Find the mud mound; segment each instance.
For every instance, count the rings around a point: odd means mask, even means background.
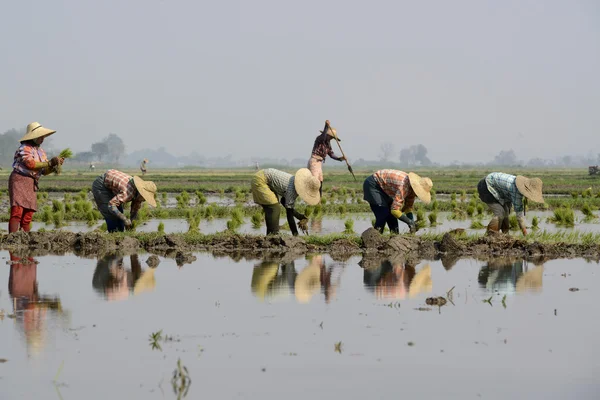
[[[420,246],[420,241],[418,238],[399,235],[396,235],[391,238],[385,244],[383,248],[384,252],[388,254],[393,253],[406,253],[419,251],[418,250]]]
[[[158,256],[156,255],[151,255],[146,261],[146,263],[149,267],[154,268],[158,267],[159,263],[160,265],[160,260]]]
[[[446,233],[443,237],[440,246],[440,251],[447,253],[460,253],[464,252],[465,246],[457,240],[455,234]]]
[[[363,243],[363,247],[369,250],[376,250],[382,247],[387,242],[386,238],[381,235],[375,228],[369,228],[361,234],[361,238]]]
[[[355,242],[348,239],[338,239],[329,247],[329,251],[332,258],[336,261],[345,261],[354,255],[358,254],[362,251],[359,245]]]
[[[185,264],[190,264],[197,260],[197,257],[194,256],[190,253],[184,253],[179,251],[175,256],[175,260],[178,267],[182,267]]]
[[[160,236],[149,241],[146,245],[146,250],[162,250],[182,248],[186,248],[187,244],[184,239],[180,236],[171,234]]]

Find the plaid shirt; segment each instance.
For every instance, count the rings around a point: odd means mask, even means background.
[[[285,200],[285,207],[293,210],[298,194],[295,189],[294,183],[295,179],[293,175],[273,168],[269,168],[264,170],[264,172],[267,184],[272,191],[279,196],[283,197]]]
[[[373,175],[377,183],[386,194],[387,194],[394,199],[390,210],[398,210],[407,211],[412,209],[416,196],[410,184],[408,174],[402,171],[387,169],[376,171]]]
[[[23,175],[30,176],[37,180],[45,171],[46,169],[34,170],[36,162],[47,162],[48,160],[45,151],[39,147],[34,146],[27,144],[21,144],[17,151],[15,152],[13,164],[12,166],[14,170]]]
[[[518,217],[524,215],[523,196],[518,190],[516,184],[516,176],[504,173],[494,172],[487,175],[486,180],[487,187],[490,192],[498,201],[501,205],[509,204],[513,205]]]
[[[117,170],[112,169],[105,172],[104,183],[105,187],[112,191],[115,196],[109,202],[109,206],[113,206],[118,207],[125,203],[132,201],[131,210],[131,214],[134,215],[139,211],[144,200],[142,196],[138,194],[132,177],[124,173]]]
[[[323,158],[322,159],[324,163],[328,154],[332,159],[339,160],[339,157],[334,154],[330,141],[336,139],[329,139],[332,137],[324,133],[316,137],[313,147],[312,154],[313,155]]]

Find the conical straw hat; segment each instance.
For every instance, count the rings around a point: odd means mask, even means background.
[[[430,265],[426,265],[414,276],[409,286],[409,297],[412,298],[416,296],[422,292],[431,292],[432,288],[431,269]]]
[[[542,194],[542,180],[538,178],[527,178],[523,176],[518,175],[516,178],[516,184],[517,188],[522,195],[526,197],[530,200],[539,203],[545,203]]]
[[[43,127],[39,122],[33,122],[27,125],[27,131],[25,135],[20,139],[20,142],[36,139],[42,137],[46,137],[52,135],[57,131]]]
[[[156,185],[151,181],[145,181],[138,176],[134,176],[134,183],[138,191],[149,205],[156,208],[156,203],[155,196],[157,189]]]
[[[429,204],[431,201],[431,190],[433,185],[431,179],[426,177],[421,177],[413,172],[408,172],[409,180],[412,188],[418,198],[426,204]]]
[[[321,285],[320,276],[320,272],[322,260],[322,256],[314,256],[309,265],[300,272],[296,278],[294,288],[296,300],[300,303],[308,303],[315,293],[319,291]]]
[[[326,134],[335,138],[337,138],[337,140],[341,142],[341,140],[337,134],[337,132],[330,124],[329,120],[326,120],[324,129],[321,131],[319,132],[323,133],[327,133]]]
[[[321,183],[320,183],[319,179],[313,176],[309,169],[306,168],[302,168],[297,171],[295,175],[294,182],[295,189],[301,199],[309,205],[317,205],[320,201],[320,195],[319,191]]]

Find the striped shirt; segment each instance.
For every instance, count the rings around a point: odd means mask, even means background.
[[[294,185],[295,177],[288,173],[273,168],[263,169],[267,183],[267,184],[272,191],[279,196],[285,198],[285,208],[294,209],[295,202],[298,196]]]
[[[375,172],[373,175],[377,183],[386,194],[394,199],[390,210],[397,210],[408,211],[412,209],[416,196],[410,184],[409,178],[407,173],[397,170],[386,169]]]
[[[40,176],[44,174],[45,170],[46,169],[34,170],[36,162],[47,162],[48,160],[45,151],[39,147],[33,146],[29,144],[21,144],[17,151],[15,152],[13,164],[12,166],[15,171],[23,175],[32,177],[38,180]]]
[[[142,196],[138,194],[132,177],[118,170],[111,169],[105,173],[104,182],[105,187],[112,191],[115,196],[109,202],[109,206],[113,206],[118,207],[128,202],[133,201],[131,205],[131,214],[134,215],[139,211],[144,200]]]
[[[313,147],[312,155],[316,156],[321,157],[324,163],[328,154],[333,160],[339,160],[339,157],[334,154],[330,141],[336,139],[329,139],[332,137],[325,133],[324,133],[316,137]]]
[[[524,215],[523,195],[518,190],[516,183],[516,176],[504,173],[496,172],[488,174],[485,180],[489,191],[498,201],[502,205],[508,204],[513,206],[518,217]]]

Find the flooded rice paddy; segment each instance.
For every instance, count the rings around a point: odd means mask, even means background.
[[[411,265],[389,258],[363,260],[355,256],[342,263],[324,255],[258,260],[236,260],[197,252],[196,261],[179,268],[174,260],[162,257],[157,268],[148,267],[149,254],[81,258],[71,255],[28,258],[0,250],[1,271],[0,276],[0,399],[92,399],[259,398],[263,399],[348,398],[387,398],[504,399],[508,397],[530,399],[596,399],[600,390],[600,348],[598,344],[600,305],[596,292],[600,282],[600,265],[583,259],[553,260],[536,264],[518,259],[460,260],[450,266],[434,260]]]

